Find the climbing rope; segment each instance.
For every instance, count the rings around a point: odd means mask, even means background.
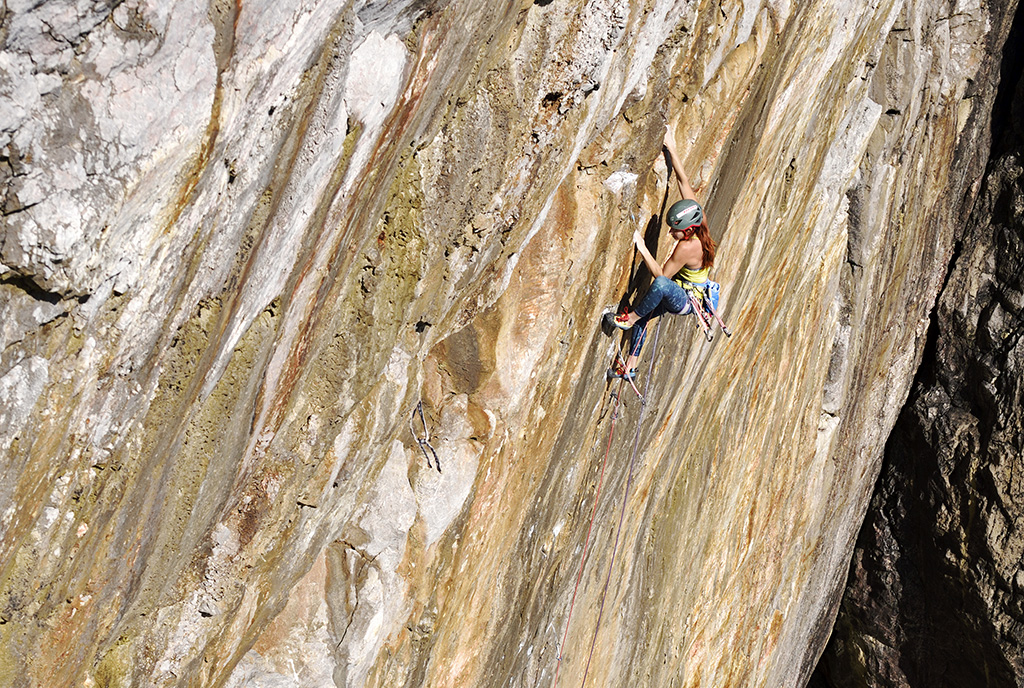
[[[618,526],[609,563],[608,571],[602,593],[598,616],[581,686],[585,686],[600,626],[611,576],[624,519],[624,515],[633,478],[635,463],[638,452],[640,434],[646,403],[642,403],[637,421],[633,447],[625,491],[623,498]],[[643,398],[646,399],[649,388],[655,362],[662,320],[659,318],[652,350],[651,360],[645,382]]]
[[[562,665],[562,655],[569,632],[569,623],[572,619],[572,611],[579,592],[584,569],[587,562],[587,554],[590,549],[590,538],[594,528],[594,520],[597,515],[597,506],[601,498],[601,487],[604,483],[604,470],[608,463],[608,456],[611,450],[611,441],[615,431],[615,422],[618,418],[618,408],[623,387],[623,378],[619,379],[617,388],[610,393],[613,400],[611,415],[611,424],[608,429],[608,440],[604,448],[604,457],[601,462],[601,472],[597,482],[597,489],[594,495],[594,506],[590,513],[590,522],[587,528],[587,536],[584,541],[583,554],[580,560],[580,568],[572,592],[572,598],[569,602],[569,610],[565,620],[565,630],[562,634],[562,641],[558,648],[557,662],[555,666],[555,677],[552,688],[558,688],[558,675]],[[643,419],[643,407],[646,403],[643,396],[630,380],[630,385],[640,398],[641,410],[639,419]],[[632,354],[636,354],[643,343],[639,342]],[[657,334],[654,338],[654,351],[657,352]],[[622,355],[616,347],[615,356],[621,359]],[[658,320],[658,333],[662,326]],[[653,371],[653,358],[649,369]],[[649,384],[649,379],[644,388],[644,392]],[[632,477],[632,464],[630,471]]]
[[[580,564],[569,608],[562,640],[558,650],[556,668],[553,684],[553,688],[557,688],[559,672],[572,614],[574,607],[585,564],[599,500],[604,478],[607,461],[610,451],[616,421],[618,417],[619,399],[622,383],[620,379],[618,389],[611,393],[614,400],[610,427],[606,449],[602,462],[595,496]]]

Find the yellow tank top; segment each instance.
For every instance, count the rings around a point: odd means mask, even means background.
[[[689,291],[695,291],[698,286],[703,286],[708,281],[709,273],[709,268],[703,268],[699,270],[694,270],[684,267],[673,277],[673,280],[683,288]]]

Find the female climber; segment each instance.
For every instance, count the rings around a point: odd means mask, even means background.
[[[624,330],[631,330],[630,354],[624,365],[620,361],[613,370],[613,376],[635,378],[635,368],[646,334],[646,325],[652,319],[665,313],[686,314],[692,311],[688,291],[708,281],[708,270],[713,266],[717,246],[710,234],[706,219],[682,166],[675,148],[674,134],[670,126],[665,135],[664,146],[668,153],[682,199],[671,206],[665,216],[669,232],[676,242],[666,261],[660,266],[646,246],[643,236],[638,229],[634,231],[633,240],[647,267],[655,279],[647,293],[632,309],[626,308],[611,319],[614,326]]]

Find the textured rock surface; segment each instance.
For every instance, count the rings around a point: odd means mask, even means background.
[[[486,3],[463,1],[174,3],[8,2],[2,15],[0,77],[4,225],[0,241],[0,391],[0,683],[13,686],[148,685],[531,685],[589,677],[595,685],[800,685],[824,643],[888,432],[921,356],[931,306],[985,162],[995,66],[1013,3],[557,1]],[[600,334],[599,317],[629,286],[629,235],[663,209],[668,179],[659,147],[668,119],[721,242],[717,272],[736,337],[703,345],[685,320],[665,319],[655,360],[644,424],[632,399],[625,398],[567,642],[559,651],[611,420],[603,371],[617,342]],[[421,399],[444,473],[428,470],[407,421]],[[615,531],[635,436],[640,447],[620,540]]]
[[[894,429],[876,492],[854,556],[847,593],[822,668],[822,679],[832,686],[898,686],[938,688],[948,686],[1018,686],[1024,679],[1024,626],[1022,622],[1024,543],[1024,496],[1021,492],[1024,358],[1024,202],[1024,132],[1021,128],[1024,94],[1019,55],[1005,64],[1002,88],[1005,92],[994,128],[994,153],[980,198],[964,234],[936,312],[932,338],[908,404]],[[1019,19],[1009,40],[1018,44],[1024,28]]]

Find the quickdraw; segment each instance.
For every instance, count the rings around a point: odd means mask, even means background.
[[[616,348],[616,360],[619,365],[621,365],[624,372],[623,379],[625,379],[642,404],[646,404],[645,398],[636,385],[635,380],[628,375],[628,371],[625,370],[626,361],[622,357],[621,353]],[[637,350],[642,346],[642,340],[638,343]]]
[[[422,406],[422,401],[419,401],[410,418],[410,429],[413,437],[416,441],[424,455],[427,463],[428,468],[435,467],[440,474],[441,472],[440,460],[437,453],[430,443],[429,431],[425,419]],[[423,437],[420,437],[415,428],[415,420],[418,414],[423,429]],[[431,454],[433,457],[435,466],[431,466]]]

